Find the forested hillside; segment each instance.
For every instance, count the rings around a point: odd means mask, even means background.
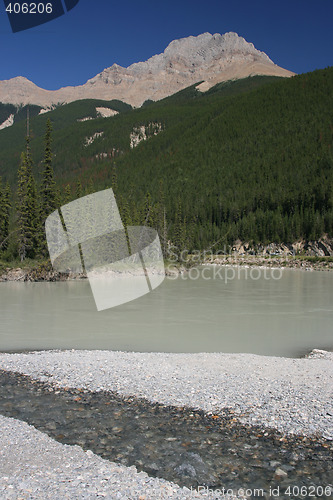
[[[97,107],[109,108],[117,112],[122,113],[131,110],[131,106],[119,101],[87,100],[82,100],[58,107],[54,110],[36,117],[32,112],[37,107],[29,106],[30,118],[30,136],[33,143],[32,152],[36,175],[40,170],[39,168],[43,159],[43,136],[47,120],[51,118],[54,134],[54,161],[55,171],[79,166],[85,136],[100,123],[103,123],[106,119],[98,117]],[[20,112],[20,118],[24,114],[25,118],[12,126],[0,131],[0,174],[13,185],[16,181],[16,176],[21,153],[25,149],[27,107],[26,105]]]
[[[19,121],[26,120],[28,109],[29,107],[29,113],[31,117],[37,116],[42,108],[36,105],[24,106],[15,106],[11,104],[4,104],[0,102],[0,126],[7,120],[12,116],[13,118],[13,123],[18,123]]]
[[[149,102],[140,109],[132,110],[124,108],[118,116],[77,122],[78,117],[69,106],[79,106],[80,101],[32,119],[30,143],[37,185],[41,179],[43,152],[43,137],[46,119],[50,118],[53,128],[52,136],[53,166],[61,203],[86,193],[112,186],[115,191],[125,224],[138,224],[148,219],[148,224],[155,226],[163,237],[181,247],[204,249],[212,245],[222,245],[238,239],[255,243],[278,242],[291,242],[300,238],[315,239],[326,233],[333,236],[333,157],[332,153],[333,131],[333,68],[328,68],[288,79],[275,79],[271,77],[255,77],[219,85],[203,95],[193,87],[156,103]],[[15,189],[15,180],[21,153],[25,149],[24,122],[0,132],[0,175]],[[131,147],[133,134],[146,136],[136,147]],[[15,218],[13,214],[11,223],[15,228]],[[83,187],[78,189],[78,179]]]

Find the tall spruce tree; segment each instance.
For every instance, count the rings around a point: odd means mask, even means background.
[[[82,185],[80,179],[77,180],[76,189],[76,198],[80,198],[82,196],[83,192]]]
[[[5,238],[4,233],[4,219],[5,215],[4,204],[4,192],[2,188],[2,179],[0,176],[0,245],[1,245]],[[0,250],[1,252],[1,248],[0,246]]]
[[[151,196],[149,192],[146,193],[146,194],[142,212],[142,224],[145,225],[151,225],[152,217],[152,203]]]
[[[41,207],[42,217],[44,222],[48,215],[54,211],[57,207],[57,195],[56,186],[54,178],[54,173],[52,165],[52,156],[53,156],[51,147],[52,139],[51,135],[52,133],[52,127],[50,119],[48,119],[46,125],[45,142],[44,159],[43,163],[44,165],[44,169],[42,173],[41,194],[40,193],[41,203]]]
[[[117,194],[118,188],[117,172],[117,168],[115,163],[114,163],[112,168],[111,185],[112,188],[115,195]]]
[[[11,209],[10,198],[10,190],[8,182],[5,188],[2,187],[2,180],[0,176],[0,252],[5,250],[8,245],[9,227],[10,207]]]
[[[72,196],[71,192],[71,188],[69,184],[67,184],[65,188],[64,194],[62,198],[62,205],[66,204],[70,202]]]
[[[2,188],[1,176],[0,179],[0,253],[7,249],[8,245],[8,239],[10,234],[9,230],[9,226],[11,206],[11,192],[10,187],[8,181],[4,188]]]
[[[179,260],[181,259],[181,255],[185,248],[186,234],[186,220],[183,216],[181,199],[179,197],[176,210],[175,219],[173,230],[173,242],[178,259]]]
[[[37,203],[36,187],[32,169],[32,162],[30,146],[30,139],[28,135],[26,139],[26,152],[22,153],[21,157],[21,161],[18,173],[17,210],[18,244],[18,251],[21,261],[28,257],[31,258],[35,257],[38,245],[38,226]]]
[[[159,200],[157,205],[156,214],[156,228],[158,232],[160,239],[162,247],[163,255],[166,255],[167,241],[168,237],[167,232],[167,223],[166,214],[165,197],[163,180],[160,180],[159,189]]]
[[[7,181],[3,194],[4,215],[3,224],[3,233],[5,242],[4,243],[2,247],[3,250],[7,248],[8,244],[9,230],[10,215],[11,207],[11,190],[8,182]]]
[[[45,140],[44,159],[43,161],[44,169],[42,173],[42,177],[40,195],[40,218],[38,227],[39,249],[43,256],[47,254],[45,231],[45,222],[48,216],[57,208],[58,204],[56,185],[54,178],[54,173],[52,165],[52,151],[51,147],[52,139],[51,135],[52,133],[52,127],[50,119],[48,119],[46,125],[46,131],[44,139]]]

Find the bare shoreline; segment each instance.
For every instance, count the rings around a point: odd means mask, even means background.
[[[333,261],[329,258],[294,257],[288,256],[277,256],[249,255],[245,256],[233,255],[225,256],[212,256],[203,260],[199,260],[184,261],[183,263],[175,262],[169,262],[165,264],[165,272],[166,276],[185,273],[190,269],[194,267],[209,265],[243,267],[274,268],[285,269],[296,269],[306,271],[333,271]],[[87,279],[86,274],[66,273],[62,273],[55,271],[49,266],[42,266],[38,268],[28,268],[20,267],[12,268],[8,267],[4,271],[0,272],[0,282],[9,282],[13,281],[20,282],[40,282],[47,281],[52,282],[57,281],[78,280]]]
[[[65,351],[43,351],[24,353],[0,353],[0,369],[17,372],[59,387],[83,388],[92,391],[112,391],[126,397],[140,397],[149,401],[174,406],[184,406],[221,414],[228,407],[243,424],[258,425],[274,429],[286,434],[301,434],[333,440],[333,353],[315,349],[305,358],[288,358],[247,354],[201,353],[151,353],[108,351],[89,351],[69,350]]]
[[[299,435],[311,438],[330,445],[333,439],[333,353],[317,350],[312,351],[308,357],[299,359],[240,354],[206,353],[192,354],[142,353],[107,351],[48,351],[14,354],[0,354],[0,369],[24,374],[53,386],[61,388],[69,387],[92,391],[113,391],[125,397],[143,398],[151,402],[180,407],[185,406],[202,410],[211,415],[223,414],[225,408],[232,412],[237,420],[243,424],[276,430],[286,436]],[[6,499],[14,499],[93,498],[99,497],[128,499],[135,498],[149,500],[166,498],[183,499],[199,498],[246,499],[236,491],[227,495],[211,491],[192,491],[162,479],[152,478],[132,467],[128,468],[102,459],[90,451],[84,452],[80,447],[60,444],[28,424],[15,419],[0,416],[1,433],[0,438],[0,463],[3,474],[0,478],[0,490]]]

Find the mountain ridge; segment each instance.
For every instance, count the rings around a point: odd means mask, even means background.
[[[203,82],[200,90],[205,91],[220,82],[255,75],[269,75],[289,77],[295,75],[291,71],[281,68],[273,63],[265,53],[256,49],[252,43],[248,43],[244,38],[233,32],[222,34],[217,33],[213,34],[206,33],[196,36],[192,36],[171,41],[163,53],[154,55],[146,61],[134,63],[125,68],[115,63],[90,79],[84,85],[63,87],[53,91],[42,89],[24,77],[20,76],[7,80],[0,81],[0,102],[19,105],[34,104],[47,107],[55,104],[72,102],[76,100],[91,98],[108,100],[115,99],[121,100],[136,107],[140,107],[148,99],[156,101],[173,94],[178,91],[198,82]]]

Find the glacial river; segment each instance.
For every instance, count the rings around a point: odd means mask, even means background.
[[[136,351],[190,352],[242,352],[281,356],[300,356],[314,348],[333,350],[333,272],[319,271],[244,269],[209,266],[172,279],[167,277],[161,286],[141,298],[113,308],[97,312],[88,280],[50,283],[24,283],[16,282],[0,283],[0,351],[12,351],[54,349],[102,349]]]

